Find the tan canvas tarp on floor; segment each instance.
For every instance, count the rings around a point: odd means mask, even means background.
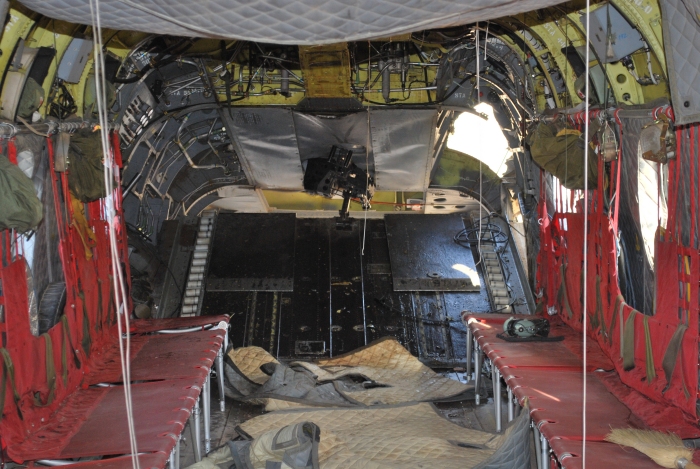
[[[327,469],[431,468],[456,469],[476,468],[483,469],[524,469],[529,467],[530,458],[529,427],[529,413],[527,406],[502,436],[461,427],[451,422],[440,415],[431,403],[411,404],[365,408],[306,408],[274,412],[256,417],[242,424],[236,431],[250,441],[234,441],[191,469],[214,469],[228,465],[230,460],[244,461],[244,468],[265,468],[267,462],[280,462],[279,451],[275,452],[275,441],[282,435],[296,429],[301,425],[321,430],[314,440],[314,455],[304,459],[315,463],[299,467]],[[296,438],[300,448],[309,447],[310,441]]]
[[[228,353],[232,363],[227,371],[228,385],[236,387],[235,392],[244,396],[246,400],[270,404],[269,410],[289,407],[291,403],[307,405],[380,405],[473,398],[472,387],[436,373],[413,356],[394,338],[384,338],[350,353],[332,358],[319,360],[314,363],[301,361],[293,362],[288,365],[281,365],[262,349],[255,347],[239,348]],[[259,367],[272,363],[278,365],[272,377],[262,372]],[[241,374],[245,382],[240,384],[241,378],[231,375],[232,371]]]

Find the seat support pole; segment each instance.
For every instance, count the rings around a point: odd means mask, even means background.
[[[211,449],[211,376],[209,373],[204,383],[202,394],[203,394],[203,400],[204,432],[204,453],[205,455],[209,453]]]
[[[225,404],[224,381],[224,367],[223,348],[219,350],[216,359],[216,365],[217,377],[219,392],[219,401],[220,411],[223,412],[225,411]]]

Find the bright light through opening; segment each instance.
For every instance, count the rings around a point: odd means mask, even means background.
[[[485,164],[501,178],[506,170],[506,161],[510,154],[509,146],[501,128],[495,118],[492,107],[484,102],[475,106],[476,110],[487,115],[488,120],[467,112],[462,113],[454,122],[455,133],[448,138],[447,147],[465,153],[481,161]]]
[[[472,285],[476,286],[480,286],[480,282],[478,274],[475,270],[465,265],[461,264],[453,264],[452,268],[466,275],[470,278]]]

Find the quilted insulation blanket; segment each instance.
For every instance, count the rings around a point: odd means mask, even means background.
[[[334,469],[357,468],[371,469],[386,468],[524,469],[530,467],[529,412],[527,405],[501,436],[462,427],[447,420],[429,402],[367,408],[302,408],[268,413],[245,422],[236,430],[243,438],[231,442],[188,469],[217,469],[235,463],[237,468],[287,467],[317,469]]]
[[[445,377],[436,373],[413,356],[393,338],[385,338],[347,354],[314,362],[299,361],[283,364],[259,347],[246,347],[233,350],[228,353],[225,373],[228,395],[236,399],[266,405],[266,410],[274,410],[303,405],[348,407],[384,405],[431,401],[462,400],[474,398],[473,387]]]

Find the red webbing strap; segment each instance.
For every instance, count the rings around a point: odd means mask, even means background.
[[[18,164],[17,157],[17,151],[15,143],[15,138],[13,138],[9,140],[7,145],[8,149],[8,159],[12,164],[16,165]]]
[[[689,241],[691,247],[696,247],[695,239],[696,225],[696,217],[695,208],[696,202],[695,180],[696,176],[695,171],[695,164],[696,156],[695,149],[696,129],[695,125],[690,125],[690,152],[689,157],[690,161],[689,184],[690,212],[691,227]]]
[[[49,160],[49,169],[53,192],[54,202],[54,207],[56,214],[56,220],[59,237],[59,255],[61,259],[64,276],[68,284],[74,284],[77,277],[76,267],[70,258],[70,254],[71,250],[69,244],[67,227],[63,218],[63,212],[59,196],[59,188],[56,180],[53,144],[51,138],[47,138],[46,143]]]
[[[112,130],[111,135],[111,142],[113,153],[114,161],[117,166],[121,169],[123,166],[122,153],[121,155],[119,136],[118,132]]]
[[[8,350],[4,348],[0,348],[0,354],[3,360],[2,371],[2,389],[0,389],[0,422],[4,413],[5,394],[6,386],[5,382],[8,378],[13,392],[13,397],[18,415],[21,421],[24,417],[18,404],[21,399],[16,387],[15,380],[14,366]]]
[[[46,402],[42,402],[41,397],[38,392],[34,394],[34,405],[38,407],[45,407],[50,405],[55,399],[56,383],[56,378],[53,354],[53,346],[51,338],[48,333],[45,333],[40,336],[44,339],[45,357],[46,383],[49,391]]]

